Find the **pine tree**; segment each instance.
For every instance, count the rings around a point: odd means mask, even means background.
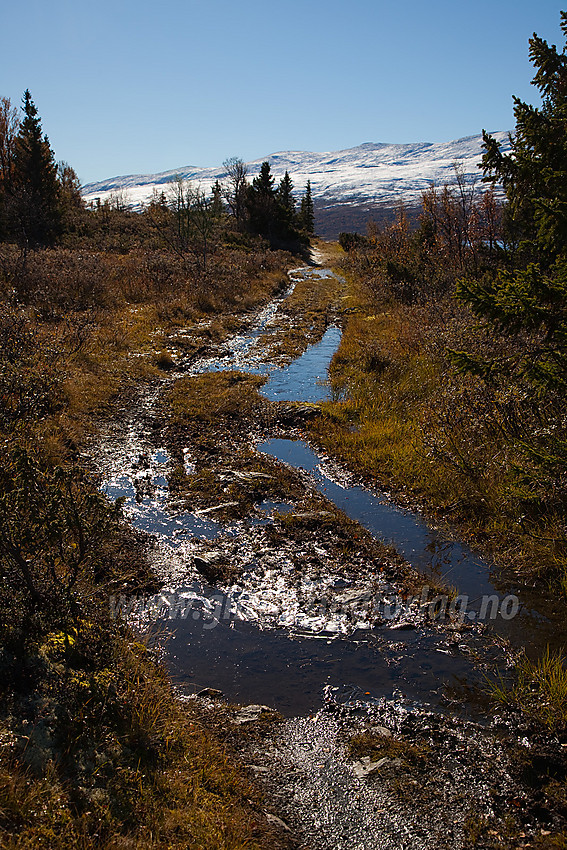
[[[17,223],[20,238],[28,245],[35,246],[52,242],[60,230],[59,187],[55,158],[47,137],[43,133],[36,107],[27,89],[23,98],[23,107],[24,116],[15,141],[13,186],[16,197]]]
[[[85,205],[81,193],[81,183],[75,171],[68,163],[62,161],[57,164],[57,172],[59,187],[59,210],[63,232],[79,231],[83,224]]]
[[[274,184],[274,178],[271,172],[270,162],[264,161],[261,166],[259,175],[253,180],[252,185],[253,189],[261,196],[267,198],[273,198],[275,193]]]

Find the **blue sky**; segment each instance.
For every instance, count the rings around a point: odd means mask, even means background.
[[[201,0],[163,0],[159,3],[145,0],[21,0],[20,4],[4,0],[0,17],[2,36],[0,55],[0,93],[19,105],[23,91],[29,87],[58,159],[68,160],[84,182],[121,174],[155,172],[187,165],[214,166],[233,154],[249,161],[279,150],[337,150],[367,142],[446,141],[482,131],[513,128],[512,93],[536,103],[527,43],[533,31],[562,47],[558,5],[547,0],[321,0]]]

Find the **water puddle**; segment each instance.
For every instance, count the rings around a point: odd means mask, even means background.
[[[258,343],[261,336],[277,323],[279,307],[292,293],[297,282],[308,276],[312,271],[308,266],[289,271],[288,275],[290,282],[289,286],[258,313],[255,319],[253,327],[244,333],[235,333],[219,346],[219,352],[211,357],[204,357],[197,360],[191,365],[190,374],[197,374],[210,371],[242,370],[259,374],[267,374],[270,367],[264,361],[264,352]]]
[[[497,634],[509,640],[516,647],[525,647],[527,634],[531,650],[538,654],[549,645],[563,647],[564,636],[558,633],[556,624],[540,614],[536,607],[530,607],[529,594],[522,588],[520,604],[519,589],[515,584],[507,583],[501,573],[495,571],[492,565],[460,542],[449,539],[446,534],[431,527],[416,513],[400,508],[382,495],[375,494],[360,486],[353,485],[343,486],[325,473],[323,462],[303,440],[272,439],[258,445],[258,450],[309,474],[320,492],[350,517],[358,522],[377,539],[393,545],[411,565],[424,574],[444,581],[466,599],[467,614],[470,620],[480,619],[490,624]],[[541,594],[536,600],[541,606]]]
[[[488,564],[465,547],[428,526],[418,515],[400,509],[386,498],[357,486],[341,486],[309,446],[299,440],[268,439],[257,449],[308,473],[315,485],[326,497],[380,540],[392,543],[417,570],[445,579],[468,596],[467,609],[471,629],[434,629],[420,614],[419,601],[408,601],[392,616],[384,612],[394,589],[372,569],[363,579],[336,574],[325,568],[324,539],[319,556],[323,573],[298,575],[289,551],[275,551],[267,533],[274,514],[292,510],[294,506],[267,501],[258,505],[253,516],[227,527],[215,520],[214,509],[192,513],[175,511],[168,494],[169,458],[164,450],[149,450],[150,439],[140,431],[153,402],[149,396],[144,410],[132,416],[130,427],[106,446],[104,490],[111,499],[123,498],[125,514],[135,527],[154,535],[171,586],[129,613],[141,620],[160,624],[167,631],[166,660],[176,684],[190,694],[208,686],[218,688],[232,701],[266,703],[291,716],[319,708],[328,694],[346,694],[370,702],[397,695],[434,706],[444,704],[444,685],[464,679],[477,682],[482,675],[473,663],[483,596],[496,599],[496,632],[523,646],[528,629],[538,643],[550,642],[554,627],[525,605],[512,620],[502,616],[501,602],[512,589],[500,587]],[[269,376],[262,393],[271,400],[317,402],[329,397],[327,367],[340,342],[340,329],[331,325],[321,340],[284,369],[263,362],[258,339],[278,322],[278,307],[303,275],[329,276],[330,270],[299,269],[290,274],[290,288],[259,313],[251,332],[231,337],[220,354],[191,364],[191,373],[236,368]],[[216,558],[219,553],[238,568],[239,582],[212,588],[199,576],[198,562]],[[185,471],[193,471],[189,448],[185,453]]]
[[[169,464],[169,459],[165,450],[160,450],[150,455],[144,453],[129,459],[128,463],[120,465],[130,469],[130,474],[115,474],[104,482],[102,489],[112,501],[123,499],[123,510],[125,515],[135,528],[153,535],[173,547],[178,547],[187,536],[195,536],[209,540],[216,538],[223,530],[222,526],[213,520],[207,519],[191,513],[173,514],[167,509],[168,489],[167,475]]]
[[[330,269],[313,270],[310,266],[289,271],[290,286],[259,313],[253,329],[245,334],[232,335],[221,347],[221,354],[200,359],[191,365],[190,374],[214,371],[240,370],[255,374],[268,376],[268,382],[259,390],[263,396],[273,401],[295,401],[316,403],[330,398],[328,378],[328,369],[330,362],[340,343],[341,329],[332,324],[319,342],[308,347],[304,353],[286,366],[265,361],[265,353],[258,340],[278,323],[278,308],[293,291],[297,281],[312,276],[323,278],[336,276]]]
[[[416,569],[433,577],[440,577],[458,588],[459,592],[474,593],[475,597],[495,592],[494,586],[490,580],[489,565],[458,542],[449,541],[445,536],[430,527],[415,513],[403,510],[383,496],[374,494],[360,486],[353,485],[343,486],[324,473],[321,459],[303,440],[271,439],[258,445],[258,450],[309,474],[316,483],[317,487],[329,500],[368,530],[375,538],[393,545]]]
[[[411,700],[441,706],[445,700],[444,683],[471,676],[472,666],[466,656],[449,648],[438,634],[420,635],[414,632],[400,632],[395,642],[375,633],[356,633],[348,639],[331,639],[323,635],[318,639],[306,639],[284,629],[259,630],[256,625],[245,620],[217,623],[212,630],[206,630],[200,620],[189,618],[179,621],[163,621],[170,635],[167,644],[167,663],[174,681],[186,694],[195,693],[205,687],[217,687],[233,702],[268,704],[288,716],[310,713],[322,706],[326,690],[332,690],[338,702],[338,691],[345,691],[344,702],[351,698],[355,691],[364,702],[377,702],[386,695],[390,697],[401,696]]]
[[[330,396],[330,392],[328,380],[328,368],[332,358],[340,343],[341,337],[341,329],[335,326],[329,326],[320,342],[311,346],[298,358],[284,368],[276,370],[268,370],[269,377],[267,382],[260,390],[261,394],[273,401],[284,401],[317,402],[327,400]]]

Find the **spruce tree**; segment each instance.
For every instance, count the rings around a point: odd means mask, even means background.
[[[463,370],[482,376],[487,390],[491,391],[501,427],[507,438],[525,458],[525,463],[517,465],[515,485],[526,501],[545,511],[551,498],[567,500],[567,437],[565,407],[567,379],[567,59],[564,48],[561,53],[534,34],[530,42],[530,58],[536,70],[533,82],[542,95],[542,107],[532,107],[515,98],[516,130],[511,139],[511,153],[503,153],[496,139],[485,133],[485,153],[482,164],[487,180],[503,185],[507,197],[509,218],[520,243],[520,250],[506,257],[507,268],[473,279],[462,280],[457,285],[457,293],[483,321],[494,352],[490,355],[469,350],[452,352],[454,362]],[[561,12],[561,26],[567,42],[567,15]],[[525,422],[533,423],[526,432]]]
[[[220,219],[224,213],[224,207],[222,197],[222,186],[217,178],[211,189],[211,213],[215,218]]]
[[[300,219],[301,225],[304,230],[309,236],[314,235],[314,208],[310,181],[308,181],[305,193],[301,201],[300,214]]]
[[[529,57],[536,70],[532,83],[539,91],[542,99],[542,107],[534,107],[514,97],[514,111],[516,123],[515,134],[510,137],[511,152],[503,155],[500,144],[483,130],[485,152],[482,162],[486,180],[496,183],[501,183],[506,192],[511,217],[521,238],[530,242],[531,259],[537,259],[542,264],[550,265],[557,257],[564,254],[567,243],[567,57],[564,50],[560,52],[534,33],[529,42]],[[567,40],[567,13],[561,12],[561,28]]]
[[[265,160],[262,164],[259,175],[255,178],[248,190],[247,203],[251,231],[261,235],[272,241],[276,230],[277,213],[276,206],[276,191],[274,187],[274,181],[269,162]]]
[[[512,338],[527,334],[534,336],[532,343],[515,361],[516,372],[528,381],[539,396],[554,389],[567,389],[567,61],[565,49],[560,53],[535,34],[530,41],[530,59],[536,70],[533,82],[542,95],[542,107],[533,107],[515,98],[516,131],[511,138],[511,152],[504,154],[495,139],[484,132],[485,152],[482,163],[488,181],[502,184],[506,192],[511,221],[524,241],[524,264],[512,270],[500,270],[495,276],[488,274],[481,279],[460,281],[457,286],[457,295],[469,304],[477,315],[488,320],[497,331]],[[500,367],[494,362],[482,365],[461,351],[456,357],[462,367],[494,375]],[[561,12],[561,27],[567,41],[567,14]],[[510,369],[510,358],[504,358],[506,369]]]
[[[281,207],[283,220],[290,226],[292,225],[295,215],[295,201],[293,197],[293,185],[287,169],[284,176],[280,182],[277,193],[278,201]]]
[[[13,186],[16,198],[17,224],[18,234],[22,241],[32,247],[53,242],[60,229],[59,189],[55,158],[47,137],[43,133],[36,107],[27,89],[23,98],[23,107],[24,116],[15,141]]]

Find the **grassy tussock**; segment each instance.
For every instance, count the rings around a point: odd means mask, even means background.
[[[377,761],[382,758],[400,759],[407,768],[425,767],[430,753],[430,748],[424,744],[413,744],[403,739],[389,736],[376,732],[366,731],[351,737],[348,743],[348,751],[352,758],[370,757],[372,761]]]
[[[502,680],[490,685],[490,693],[496,702],[520,710],[524,715],[552,732],[564,733],[567,728],[567,673],[564,657],[548,649],[538,660],[533,661],[524,656],[515,669],[512,683],[508,684]]]
[[[194,377],[180,379],[165,395],[162,403],[167,407],[173,426],[195,424],[210,425],[217,424],[222,427],[237,419],[251,419],[264,402],[256,390],[265,382],[266,378],[235,371],[205,373]]]
[[[249,431],[269,421],[271,406],[257,391],[266,378],[234,371],[203,374],[180,379],[160,397],[160,406],[167,447],[176,464],[169,478],[170,495],[177,508],[196,510],[227,504],[226,508],[215,511],[215,517],[226,519],[247,516],[256,504],[266,498],[298,500],[304,493],[294,472],[270,458],[259,455],[249,444]],[[189,449],[196,470],[187,474],[183,461],[184,448]]]

